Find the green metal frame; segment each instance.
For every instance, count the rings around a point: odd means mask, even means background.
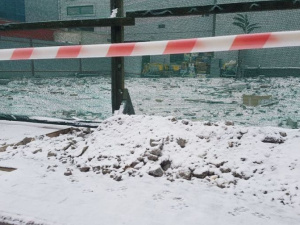
[[[262,1],[256,1],[239,3],[217,4],[217,0],[214,0],[214,4],[210,5],[187,7],[165,8],[166,9],[147,10],[127,12],[125,18],[124,15],[123,0],[110,0],[110,4],[111,10],[118,8],[118,13],[116,18],[93,19],[85,20],[54,21],[30,23],[6,24],[0,26],[0,30],[4,31],[15,30],[46,29],[68,28],[77,27],[111,27],[111,43],[120,43],[124,42],[124,26],[135,25],[135,18],[159,17],[174,16],[185,16],[198,15],[234,13],[249,12],[271,11],[278,10],[287,10],[300,9],[300,0],[284,0]],[[128,90],[124,86],[124,57],[117,57],[112,59],[112,110],[113,114],[116,110],[120,110],[120,106],[123,105],[123,113],[134,114],[134,111]]]
[[[47,29],[71,28],[82,27],[104,27],[125,26],[131,26],[135,25],[135,19],[130,17],[126,17],[128,18],[108,18],[94,19],[76,20],[54,21],[37,22],[31,23],[11,23],[0,25],[0,31],[21,30]]]
[[[257,1],[237,3],[218,4],[217,1],[214,1],[214,4],[210,5],[196,6],[188,7],[179,7],[159,9],[151,10],[131,11],[126,13],[126,17],[142,18],[155,17],[181,16],[201,15],[212,14],[240,13],[247,12],[269,11],[280,10],[287,10],[300,9],[300,0],[275,0],[271,1]]]

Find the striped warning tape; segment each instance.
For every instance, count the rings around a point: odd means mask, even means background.
[[[300,31],[289,31],[285,32],[278,32],[262,33],[238,35],[211,37],[203,38],[187,39],[163,41],[144,42],[130,43],[110,44],[81,45],[71,46],[44,47],[30,48],[6,49],[0,50],[0,60],[17,60],[40,59],[82,58],[107,57],[139,56],[148,55],[177,54],[199,52],[209,52],[224,51],[248,49],[255,49],[270,48],[283,47],[300,46]]]

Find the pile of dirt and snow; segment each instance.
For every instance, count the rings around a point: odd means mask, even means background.
[[[236,126],[230,121],[217,123],[205,122],[194,122],[187,120],[178,120],[172,117],[126,116],[122,115],[112,117],[106,120],[96,129],[74,128],[69,133],[53,138],[45,136],[38,136],[32,141],[23,145],[17,145],[7,146],[1,154],[1,162],[9,163],[12,158],[25,158],[37,161],[41,161],[46,165],[45,173],[63,173],[67,177],[76,177],[78,173],[90,173],[96,176],[108,176],[117,181],[122,181],[131,177],[138,180],[145,176],[153,176],[153,179],[165,179],[171,182],[178,182],[186,180],[199,182],[209,186],[215,186],[225,190],[227,189],[234,190],[235,195],[240,196],[249,195],[255,198],[277,202],[285,205],[300,206],[300,183],[299,179],[300,169],[300,131],[296,130],[270,127],[246,127]]]

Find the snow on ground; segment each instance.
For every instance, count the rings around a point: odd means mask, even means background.
[[[32,221],[36,224],[129,224],[133,225],[144,224],[262,224],[266,225],[283,224],[300,224],[300,164],[300,130],[271,127],[245,127],[237,126],[232,122],[194,122],[187,120],[178,120],[174,117],[130,116],[117,115],[102,122],[98,129],[74,128],[70,133],[52,138],[38,134],[31,143],[1,147],[6,150],[0,153],[0,167],[17,168],[11,172],[0,172],[0,220],[16,224],[27,224]]]
[[[24,137],[29,136],[29,137],[39,135],[56,131],[61,129],[66,128],[66,126],[56,125],[43,124],[31,123],[24,122],[10,121],[6,121],[2,120],[1,122],[0,120],[0,146],[3,145],[15,143],[21,141]]]
[[[174,116],[193,120],[210,121],[218,121],[224,119],[233,120],[238,124],[248,126],[278,126],[290,128],[297,128],[300,123],[300,77],[266,78],[260,75],[260,77],[237,80],[225,78],[183,78],[179,77],[163,78],[147,78],[127,77],[124,82],[129,91],[136,115]],[[46,117],[72,120],[76,118],[94,121],[100,118],[105,119],[111,116],[111,76],[101,76],[99,77],[86,77],[78,78],[74,77],[40,78],[13,80],[6,85],[0,85],[0,105],[1,113],[9,115],[25,115],[31,118]],[[272,96],[273,101],[254,107],[244,105],[243,95]]]

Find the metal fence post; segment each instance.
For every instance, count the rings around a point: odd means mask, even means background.
[[[34,78],[35,75],[35,69],[34,60],[30,60],[31,62],[31,73]],[[33,40],[31,39],[29,39],[30,47],[33,47]]]

